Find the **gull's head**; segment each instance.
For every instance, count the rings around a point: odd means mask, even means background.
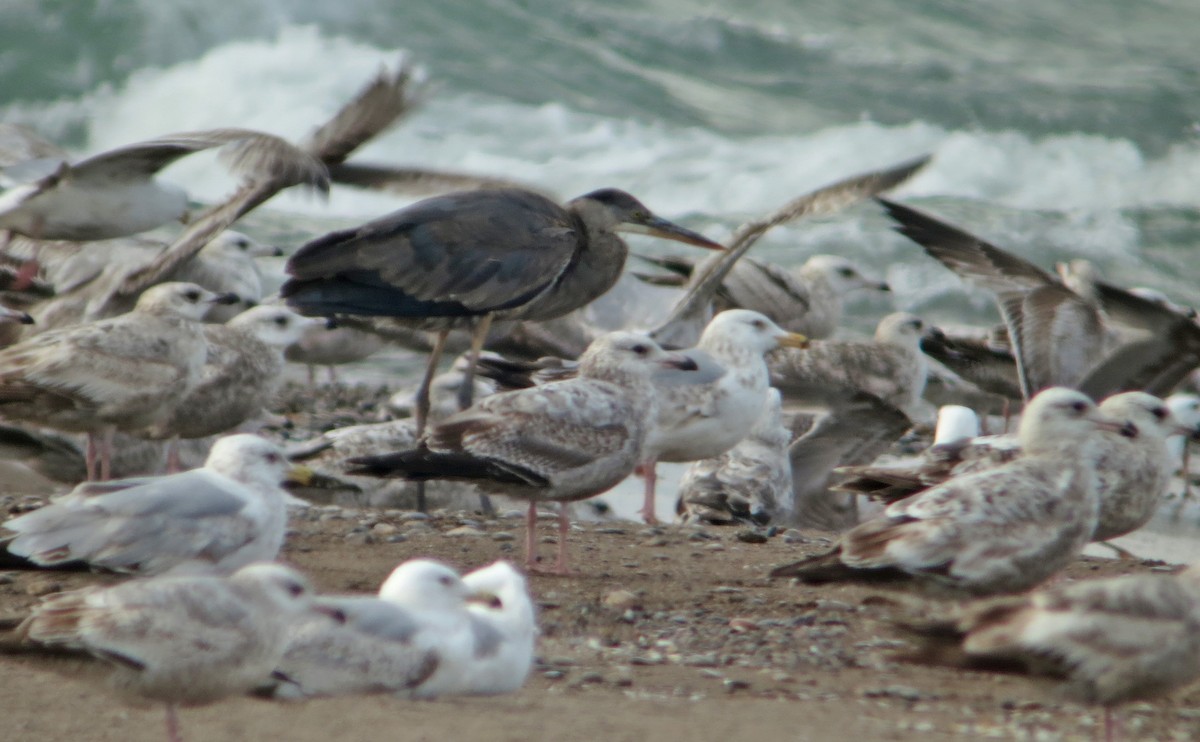
[[[268,345],[279,348],[285,348],[301,340],[309,328],[324,326],[325,321],[321,319],[304,317],[281,305],[265,305],[249,309],[228,320],[227,326],[244,331]]]
[[[806,261],[802,269],[805,273],[819,273],[838,296],[857,289],[868,289],[884,292],[890,291],[890,286],[884,281],[866,278],[852,261],[837,255],[822,254],[813,256]]]
[[[210,451],[205,466],[236,481],[248,484],[252,483],[276,487],[284,481],[290,465],[282,449],[271,441],[252,434],[235,434],[218,439]]]
[[[232,584],[257,601],[265,603],[271,608],[273,614],[293,614],[314,609],[315,592],[306,577],[293,569],[276,563],[268,562],[258,562],[240,568],[228,578]]]
[[[1200,396],[1187,393],[1177,393],[1167,398],[1166,404],[1181,426],[1192,431],[1189,435],[1194,439],[1200,436]]]
[[[926,329],[926,324],[917,316],[903,312],[898,312],[887,315],[878,323],[875,333],[875,338],[877,342],[905,347],[918,348],[920,340]]]
[[[933,445],[949,443],[967,438],[973,438],[979,435],[980,425],[978,416],[972,409],[959,405],[944,405],[938,409],[937,420]]]
[[[628,332],[612,332],[601,336],[592,342],[579,359],[579,376],[613,381],[629,377],[649,379],[652,373],[658,369],[669,368],[687,371],[696,370],[695,361],[681,354],[665,351],[653,340],[644,335]]]
[[[498,610],[504,610],[516,608],[512,603],[523,596],[525,601],[529,601],[526,577],[508,561],[498,561],[492,564],[465,574],[462,579],[470,591],[469,600]]]
[[[702,334],[699,346],[709,348],[717,344],[737,347],[759,354],[763,354],[781,347],[806,348],[809,340],[803,335],[786,331],[766,316],[754,311],[742,309],[731,309],[717,314],[709,323]]]
[[[444,563],[428,559],[414,559],[397,566],[379,588],[378,594],[380,598],[409,608],[428,610],[450,610],[461,609],[470,594],[470,590],[456,571]]]
[[[1029,401],[1023,413],[1018,431],[1019,442],[1026,451],[1049,450],[1065,445],[1079,444],[1085,441],[1099,429],[1128,433],[1132,427],[1125,421],[1103,414],[1088,396],[1078,391],[1063,387],[1051,387],[1041,391]]]
[[[226,258],[233,258],[241,256],[252,258],[265,257],[277,257],[283,255],[283,250],[276,246],[264,244],[242,233],[232,230],[226,230],[205,245],[201,251],[201,255],[217,259]]]
[[[238,297],[231,294],[217,294],[193,283],[179,282],[169,282],[154,286],[146,290],[139,298],[136,305],[136,311],[165,314],[173,314],[198,321],[202,319],[213,304],[228,304],[237,301]]]
[[[1113,395],[1103,400],[1099,406],[1099,410],[1106,415],[1113,418],[1126,421],[1132,425],[1132,437],[1136,438],[1144,436],[1161,441],[1174,434],[1190,434],[1195,425],[1188,429],[1176,418],[1168,404],[1163,400],[1146,392],[1132,391]]]

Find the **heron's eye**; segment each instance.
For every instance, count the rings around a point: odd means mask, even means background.
[[[201,297],[200,292],[193,290],[188,290],[184,295],[186,300],[193,303],[199,301]]]

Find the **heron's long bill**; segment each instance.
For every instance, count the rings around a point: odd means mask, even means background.
[[[711,240],[696,232],[680,226],[660,217],[651,215],[638,222],[625,222],[618,227],[623,231],[640,233],[681,242],[703,248],[717,250],[725,250],[724,246]]]
[[[797,333],[788,333],[778,338],[778,342],[779,346],[803,349],[808,347],[809,343],[809,339],[804,335]]]

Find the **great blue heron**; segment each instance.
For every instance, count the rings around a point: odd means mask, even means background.
[[[582,195],[562,207],[537,192],[520,189],[495,189],[458,192],[430,198],[356,228],[330,233],[301,247],[286,264],[291,278],[281,289],[281,295],[302,314],[336,318],[340,315],[386,317],[438,333],[416,400],[417,431],[422,431],[429,407],[429,386],[449,330],[466,326],[474,330],[464,391],[471,388],[474,363],[494,317],[537,321],[556,318],[585,305],[610,290],[622,272],[629,249],[617,230],[641,232],[710,249],[723,249],[721,245],[653,214],[646,206],[625,191],[609,188]]]

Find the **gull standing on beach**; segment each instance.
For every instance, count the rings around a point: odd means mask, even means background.
[[[173,475],[81,484],[70,493],[38,509],[6,521],[2,526],[12,533],[6,550],[47,567],[79,560],[102,569],[146,575],[202,573],[227,574],[251,562],[275,559],[282,545],[287,521],[285,495],[281,487],[289,466],[281,450],[274,443],[247,433],[219,439],[214,445],[204,467]]]
[[[228,300],[191,283],[165,283],[143,292],[133,311],[117,317],[48,331],[0,351],[0,417],[33,422],[62,430],[88,433],[87,463],[89,480],[109,478],[113,435],[117,431],[135,431],[152,424],[169,412],[170,404],[187,393],[199,380],[208,347],[200,321],[212,303]]]
[[[658,408],[650,377],[659,368],[694,369],[696,364],[682,355],[664,352],[654,341],[633,333],[618,332],[599,337],[580,358],[577,378],[489,396],[470,408],[439,423],[424,438],[422,447],[400,453],[349,460],[351,473],[397,476],[413,479],[456,479],[474,482],[491,491],[530,501],[527,517],[526,552],[528,569],[536,569],[536,502],[560,501],[558,556],[553,572],[567,574],[566,540],[570,526],[565,504],[605,492],[628,476],[643,457],[644,442]]]
[[[206,704],[253,689],[273,672],[285,647],[284,629],[289,618],[317,610],[308,581],[294,570],[277,564],[260,563],[247,566],[228,577],[164,577],[136,580],[109,587],[93,587],[47,596],[18,628],[17,634],[30,644],[65,648],[89,653],[113,666],[109,685],[125,696],[161,702],[165,705],[168,742],[180,742],[178,707]]]
[[[1076,557],[1094,533],[1100,509],[1094,472],[1095,452],[1093,442],[1099,429],[1128,429],[1124,423],[1103,415],[1085,394],[1057,387],[1042,391],[1027,406],[1017,430],[1024,456],[1004,466],[950,480],[913,497],[891,504],[882,514],[846,532],[831,552],[775,569],[771,576],[795,576],[806,582],[866,581],[913,582],[934,591],[983,595],[1025,590],[1045,580]]]

